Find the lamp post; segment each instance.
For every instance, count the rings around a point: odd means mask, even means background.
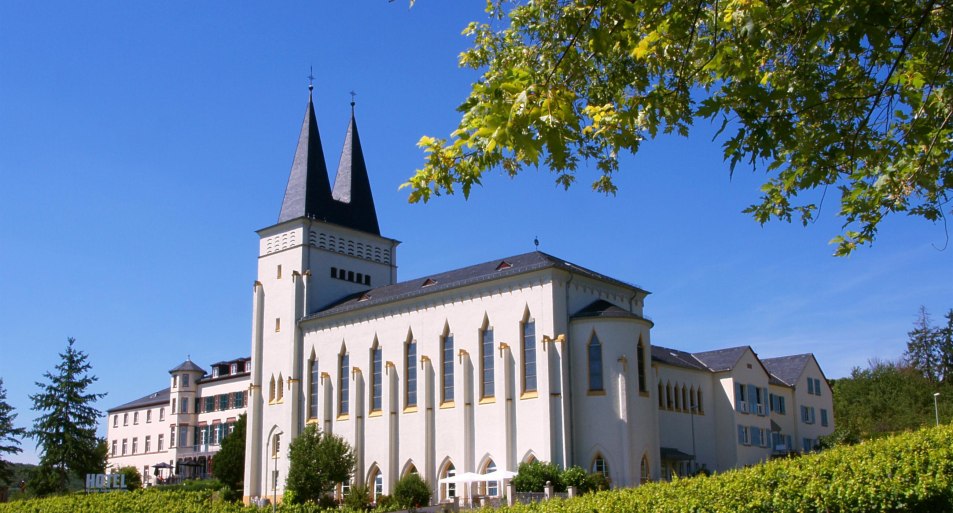
[[[933,394],[934,398],[935,410],[936,422],[936,426],[940,425],[939,424],[938,405],[938,397],[941,393],[937,392]]]

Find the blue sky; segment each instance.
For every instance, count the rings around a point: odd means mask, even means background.
[[[201,365],[249,354],[251,298],[259,229],[276,222],[306,101],[309,66],[314,66],[316,110],[329,168],[335,170],[348,120],[350,91],[357,91],[357,116],[383,234],[403,241],[398,251],[399,279],[407,279],[532,250],[537,235],[541,250],[650,290],[645,311],[655,322],[652,343],[694,351],[749,344],[763,357],[813,351],[829,378],[842,377],[871,358],[898,358],[920,305],[926,305],[937,321],[953,304],[953,248],[945,226],[900,216],[883,222],[877,243],[846,258],[835,258],[827,241],[839,232],[836,199],[829,195],[816,223],[808,227],[776,223],[762,227],[740,211],[756,200],[763,175],[740,168],[731,179],[710,125],[701,121],[690,139],[667,137],[645,143],[637,156],[623,158],[617,197],[605,197],[588,190],[596,172],[583,170],[577,188],[563,192],[544,169],[511,179],[493,171],[467,202],[460,196],[438,198],[427,205],[410,205],[399,187],[423,161],[415,144],[421,135],[445,136],[456,127],[456,111],[476,75],[456,67],[456,57],[469,41],[459,34],[468,21],[482,18],[483,2],[416,2],[378,0],[357,2],[0,2],[0,357],[0,373],[22,426],[32,423],[29,395],[73,335],[89,357],[99,381],[92,390],[109,394],[98,406],[103,410],[167,386],[167,371],[189,356]],[[13,461],[36,461],[32,440]]]

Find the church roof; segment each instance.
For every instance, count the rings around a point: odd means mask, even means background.
[[[697,370],[708,371],[709,369],[703,364],[692,354],[684,351],[653,345],[651,349],[651,355],[652,361],[693,370]]]
[[[376,235],[380,235],[379,226],[367,171],[360,142],[356,121],[352,110],[351,120],[348,127],[331,196],[335,201],[336,212],[332,222],[345,226]]]
[[[751,350],[749,346],[741,346],[736,347],[696,353],[692,355],[707,367],[714,372],[727,371],[733,369],[745,351]]]
[[[593,302],[571,316],[573,319],[584,318],[627,318],[642,319],[642,317],[633,313],[610,302],[600,299]]]
[[[555,268],[579,274],[590,278],[646,293],[638,287],[576,265],[545,253],[537,251],[500,259],[498,259],[467,267],[368,290],[354,294],[333,305],[306,317],[306,319],[314,319],[419,296],[544,269]]]
[[[794,386],[803,372],[808,362],[813,357],[812,353],[762,359],[763,364],[769,373],[788,386]]]
[[[278,223],[302,217],[310,217],[327,220],[334,214],[326,166],[311,95],[309,94],[308,103],[279,216]]]
[[[205,373],[207,372],[189,359],[174,368],[169,370],[169,373],[188,371]]]
[[[106,411],[109,413],[116,411],[135,409],[153,405],[166,404],[170,401],[170,388],[167,387],[158,391],[143,397],[115,407]]]

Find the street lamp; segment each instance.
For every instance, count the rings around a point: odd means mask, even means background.
[[[938,397],[941,393],[937,392],[933,394],[934,398],[935,409],[936,423],[937,427],[939,425],[938,404]]]

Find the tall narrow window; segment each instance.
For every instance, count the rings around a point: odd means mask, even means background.
[[[660,409],[666,408],[665,407],[665,398],[664,389],[662,384],[659,380],[658,387],[658,405]]]
[[[537,388],[536,351],[535,321],[527,321],[523,326],[522,354],[523,366],[523,392],[535,392]]]
[[[643,393],[648,393],[645,371],[645,346],[642,341],[641,336],[637,346],[637,370],[639,391]]]
[[[604,391],[603,377],[602,354],[602,348],[597,336],[594,333],[588,347],[588,364],[589,386],[589,391]]]
[[[647,483],[650,479],[650,472],[649,461],[647,455],[643,455],[640,466],[640,477],[641,483]]]
[[[371,400],[371,411],[380,411],[382,407],[382,351],[379,345],[376,344],[371,350],[372,362],[372,382],[371,391],[372,395]]]
[[[417,370],[416,366],[417,358],[417,345],[415,340],[411,339],[406,346],[405,379],[405,407],[413,407],[417,405]]]
[[[309,418],[314,419],[318,418],[318,400],[320,377],[318,367],[318,361],[315,359],[311,359],[309,363],[309,373],[310,377],[309,390]]]
[[[608,466],[604,458],[601,454],[597,454],[592,463],[591,468],[591,473],[597,473],[601,474],[606,477],[608,477]]]
[[[339,415],[347,415],[349,412],[349,381],[348,377],[349,369],[349,357],[348,353],[342,353],[339,358]]]
[[[269,387],[269,403],[274,403],[276,396],[276,383],[273,375],[270,380]],[[214,405],[214,398],[212,398],[213,403]]]
[[[493,332],[492,328],[487,328],[481,332],[482,387],[481,398],[489,398],[494,396],[494,361]]]
[[[442,402],[452,402],[454,399],[454,376],[453,335],[449,334],[443,337],[442,344],[442,355],[441,359],[442,373]]]

